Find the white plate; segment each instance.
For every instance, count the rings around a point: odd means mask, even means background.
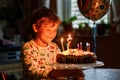
[[[54,63],[49,65],[52,66],[56,69],[86,69],[95,67],[99,67],[104,66],[104,63],[100,61],[96,61],[96,63],[92,63],[78,64],[66,64]]]

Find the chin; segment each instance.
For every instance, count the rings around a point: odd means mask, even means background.
[[[46,43],[49,43],[53,41],[48,39]]]

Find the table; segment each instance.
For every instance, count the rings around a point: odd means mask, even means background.
[[[120,80],[120,69],[105,68],[90,68],[83,70],[83,71],[85,75],[84,79],[87,80]],[[13,73],[19,78],[23,76],[21,76],[22,72],[21,63],[15,63],[13,64],[12,64],[0,66],[0,72],[4,72],[3,71],[8,74]],[[7,67],[8,66],[10,67]]]
[[[83,70],[83,71],[85,75],[85,80],[120,80],[120,69],[116,69],[104,68],[90,68],[92,69]]]

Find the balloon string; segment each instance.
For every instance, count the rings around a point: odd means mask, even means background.
[[[93,36],[94,46],[93,50],[94,48],[94,52],[96,55],[96,26],[94,21],[93,26]]]

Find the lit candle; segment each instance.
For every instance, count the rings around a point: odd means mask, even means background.
[[[70,34],[69,33],[67,40],[67,49],[69,50],[70,45],[72,38]]]
[[[82,42],[78,43],[77,44],[77,48],[80,50],[82,50]]]
[[[80,42],[80,48],[82,51],[82,42]]]
[[[72,38],[70,34],[69,33],[67,40],[68,42],[72,40]]]
[[[77,43],[77,47],[79,51],[80,46],[79,48],[79,43]]]
[[[90,43],[86,42],[86,47],[87,51],[90,51]]]
[[[64,42],[63,44],[64,40],[62,37],[61,39],[62,51],[64,51]]]

